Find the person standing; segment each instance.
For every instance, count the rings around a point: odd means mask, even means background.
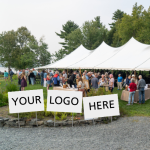
[[[114,79],[112,74],[110,74],[109,86],[109,90],[112,92],[113,92],[114,86]]]
[[[46,82],[47,72],[45,70],[44,75],[44,83],[43,87],[46,87]]]
[[[65,71],[63,71],[63,77],[66,78],[67,78],[67,75]]]
[[[82,80],[86,80],[85,72],[83,72]]]
[[[89,73],[86,74],[85,72],[86,81],[87,80],[89,80],[89,76],[88,75]]]
[[[40,75],[41,79],[41,86],[43,86],[44,82],[44,75],[45,71],[43,69]]]
[[[87,75],[87,70],[84,71],[85,75]]]
[[[62,73],[60,73],[60,84],[62,87],[63,83],[63,78],[64,78]]]
[[[98,73],[98,81],[101,77],[99,71]]]
[[[129,75],[127,79],[126,77],[126,84],[128,87],[131,82],[131,76]]]
[[[54,86],[59,86],[60,82],[59,73],[60,72],[56,71],[54,77],[53,78],[54,82]]]
[[[135,84],[138,85],[138,81],[137,77],[134,76],[136,75],[132,75],[131,81],[133,78],[135,80]]]
[[[51,83],[50,80],[52,77],[50,77],[50,73],[47,73],[47,92],[49,89],[49,87]]]
[[[139,75],[138,89],[139,91],[139,104],[142,104],[140,103],[144,104],[145,102],[145,90],[144,89],[146,85],[146,83],[144,79],[142,79],[142,75]],[[142,98],[141,99],[141,97],[142,97]]]
[[[121,75],[122,74],[119,74],[117,79],[118,89],[118,90],[122,90],[122,87],[123,79]]]
[[[29,72],[27,67],[25,71],[26,81],[28,80],[28,74]]]
[[[33,67],[34,79],[34,84],[36,84],[36,79],[37,73]]]
[[[26,77],[25,73],[23,72],[21,76],[21,91],[24,91],[25,87],[27,86]]]
[[[82,91],[82,98],[85,92],[85,84],[83,82],[81,77],[79,77],[78,80],[78,86],[77,86],[79,89],[79,91]]]
[[[51,70],[48,72],[50,73],[50,77],[54,75],[53,74]]]
[[[34,85],[34,80],[35,76],[32,70],[31,69],[30,76],[31,84]]]
[[[88,72],[87,76],[88,74],[89,85],[91,89],[91,81],[93,77],[92,78],[92,73],[90,72]]]
[[[10,71],[10,79],[12,83],[13,79],[12,78],[14,73],[13,72],[11,68]]]
[[[136,83],[135,85],[135,80],[133,79],[131,79],[131,82],[129,86],[130,92],[129,93],[129,97],[128,104],[126,105],[130,105],[131,98],[132,96],[132,103],[131,103],[133,106],[135,92],[137,88]]]
[[[31,85],[31,80],[30,76],[31,70],[29,70],[28,75],[29,85]]]
[[[6,82],[6,78],[9,82],[8,75],[9,75],[7,71],[6,73],[6,69],[4,73],[5,82]]]
[[[18,85],[21,85],[20,78],[20,74],[22,73],[20,69],[17,74],[18,80]]]
[[[69,80],[70,86],[71,88],[73,84],[75,87],[75,84],[73,83],[76,78],[76,76],[77,72],[75,70],[74,72],[71,76]]]
[[[95,77],[94,76],[91,80],[91,84],[92,88],[97,89],[98,89],[98,87],[99,81],[97,77],[98,77],[98,74],[96,72]]]
[[[99,85],[101,85],[101,86],[106,83],[105,75],[103,74],[102,74],[100,79],[99,80]]]

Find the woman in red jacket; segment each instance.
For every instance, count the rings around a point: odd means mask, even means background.
[[[130,84],[129,85],[130,90],[129,94],[129,98],[127,106],[128,105],[130,105],[131,98],[132,96],[132,103],[131,103],[133,106],[135,92],[137,88],[137,84],[136,86],[135,81],[136,80],[132,79]]]

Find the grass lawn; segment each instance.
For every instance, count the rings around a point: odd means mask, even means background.
[[[127,116],[150,116],[150,100],[147,100],[144,105],[140,105],[136,104],[128,106],[127,105],[126,106],[127,102],[120,100],[122,91],[121,90],[117,90],[117,88],[114,88],[113,94],[118,94],[119,102],[120,111],[124,113]],[[47,99],[47,92],[46,87],[42,87],[40,84],[36,85],[31,85],[27,84],[29,85],[24,89],[26,90],[30,90],[43,89],[44,95],[44,99]],[[5,86],[8,81],[6,83],[4,80],[0,80],[0,90],[2,87],[6,87]],[[16,81],[13,81],[17,83],[17,79]],[[49,89],[52,90],[52,87]]]

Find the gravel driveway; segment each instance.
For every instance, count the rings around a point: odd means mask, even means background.
[[[125,117],[113,122],[114,123],[108,124],[99,125],[91,126],[85,126],[70,128],[72,127],[60,128],[50,128],[46,127],[42,128],[38,127],[39,128],[0,128],[0,150],[11,150],[9,149],[18,150],[150,150],[150,117],[128,117],[130,118]]]

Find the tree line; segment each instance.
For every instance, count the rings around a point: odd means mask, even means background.
[[[118,9],[118,10],[113,13],[113,17],[112,18],[113,22],[109,24],[110,26],[110,30],[107,29],[100,20],[100,16],[95,17],[94,20],[90,21],[85,21],[85,23],[80,28],[77,24],[70,20],[65,24],[62,27],[62,31],[61,29],[60,33],[56,33],[60,38],[64,40],[64,42],[59,43],[63,46],[62,47],[59,51],[52,55],[55,56],[54,62],[64,57],[68,54],[70,53],[82,44],[85,48],[89,50],[93,50],[95,49],[104,41],[109,45],[113,47],[119,47],[123,45],[127,42],[128,42],[131,37],[133,37],[140,42],[147,44],[150,44],[150,6],[148,10],[144,10],[144,8],[142,5],[138,6],[136,2],[133,7],[131,15],[128,14]]]

